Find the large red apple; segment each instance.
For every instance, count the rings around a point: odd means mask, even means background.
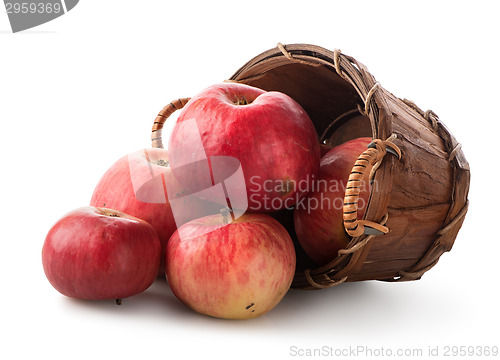
[[[232,319],[242,319],[256,317],[269,311],[278,304],[290,287],[294,274],[296,261],[293,243],[283,226],[270,216],[263,214],[248,213],[230,223],[225,223],[222,215],[213,215],[189,222],[177,230],[167,244],[166,274],[170,286],[175,295],[185,304],[200,313],[216,317]]]
[[[42,263],[47,278],[57,291],[69,297],[92,300],[121,299],[137,294],[147,289],[156,278],[161,255],[161,248],[158,236],[151,225],[142,220],[114,210],[87,206],[71,211],[61,218],[48,232],[42,250]]]
[[[194,191],[210,188],[231,178],[230,183],[223,186],[232,208],[259,212],[277,210],[287,207],[292,207],[308,190],[308,185],[318,173],[320,156],[319,141],[313,124],[304,109],[290,97],[285,94],[273,91],[267,92],[258,88],[236,83],[224,83],[209,87],[191,99],[181,111],[170,138],[168,147],[174,175],[184,185]],[[241,169],[241,179],[234,177]]]
[[[169,164],[168,150],[151,148],[140,150],[124,156],[112,165],[101,178],[94,191],[90,202],[90,206],[111,208],[126,213],[144,220],[151,224],[158,234],[163,250],[169,238],[178,227],[190,220],[218,212],[219,208],[213,204],[198,197],[190,195],[185,189],[180,186],[173,176]],[[159,276],[164,274],[163,256],[159,269]]]
[[[346,247],[350,239],[344,228],[343,219],[343,202],[348,178],[356,160],[366,149],[372,138],[365,137],[351,140],[335,147],[323,156],[320,165],[320,173],[312,191],[296,207],[294,211],[294,222],[296,234],[301,245],[310,258],[320,265],[324,265],[335,258],[339,250]],[[370,193],[370,187],[368,178],[371,168],[367,168],[360,189],[358,204],[358,220],[364,216]]]

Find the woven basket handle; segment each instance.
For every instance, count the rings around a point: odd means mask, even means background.
[[[386,153],[389,152],[395,155],[399,158],[401,157],[401,151],[395,144],[388,140],[375,139],[369,144],[367,149],[357,159],[350,174],[348,181],[344,199],[343,214],[344,225],[345,229],[350,236],[355,237],[365,234],[370,235],[379,235],[387,233],[389,230],[387,227],[371,221],[357,219],[358,203],[360,189],[365,172],[368,168],[367,165],[372,165],[375,169],[377,163],[381,162]]]
[[[153,148],[163,148],[162,137],[162,130],[165,122],[169,116],[177,110],[182,109],[191,98],[181,98],[171,102],[162,109],[158,114],[154,122],[152,129],[151,139]]]

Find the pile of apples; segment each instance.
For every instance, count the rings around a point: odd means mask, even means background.
[[[60,218],[47,234],[42,251],[42,261],[46,276],[55,289],[64,295],[80,299],[117,301],[145,291],[159,277],[166,277],[172,291],[179,300],[197,312],[219,318],[240,319],[251,318],[264,314],[276,306],[289,290],[296,268],[296,246],[301,246],[310,258],[319,266],[331,261],[350,239],[344,229],[342,218],[342,204],[348,177],[356,158],[365,150],[371,138],[354,139],[332,149],[320,143],[313,124],[308,115],[298,103],[285,94],[234,83],[223,83],[209,87],[191,99],[179,114],[168,143],[168,150],[156,148],[145,149],[123,156],[104,174],[95,189],[89,205],[72,211]],[[359,205],[367,202],[370,190],[362,186]],[[277,221],[284,210],[290,215],[289,221]],[[363,217],[364,209],[361,205],[357,216]],[[291,234],[299,243],[294,245]]]

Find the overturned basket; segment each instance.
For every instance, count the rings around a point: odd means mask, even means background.
[[[375,140],[370,148],[361,155],[349,179],[355,182],[357,174],[367,161],[375,165],[371,175],[377,186],[373,186],[363,221],[355,220],[357,194],[348,190],[344,203],[344,222],[347,231],[352,237],[350,243],[329,263],[320,267],[298,266],[292,287],[307,289],[325,288],[347,281],[375,280],[394,281],[417,280],[437,263],[442,254],[451,249],[467,211],[470,175],[468,164],[458,142],[432,111],[423,111],[410,101],[397,98],[382,87],[361,63],[337,50],[333,52],[317,46],[303,44],[280,45],[255,57],[238,70],[229,80],[261,88],[286,93],[299,103],[308,113],[324,143],[334,146],[357,137],[370,136]],[[158,116],[153,127],[153,147],[161,147],[161,129],[166,118],[174,111],[183,107],[189,99],[179,99],[166,106]]]

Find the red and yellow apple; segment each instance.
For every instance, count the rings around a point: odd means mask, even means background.
[[[42,251],[42,263],[47,278],[54,288],[64,295],[75,298],[94,300],[121,299],[140,293],[147,289],[156,280],[161,254],[161,248],[158,236],[152,226],[145,221],[115,210],[87,206],[72,211],[60,218],[47,234]]]
[[[371,138],[365,137],[351,140],[333,148],[322,157],[320,164],[320,172],[312,191],[297,205],[294,211],[294,222],[296,234],[303,249],[318,265],[323,265],[334,259],[340,249],[345,248],[350,240],[350,237],[345,230],[343,222],[343,202],[348,179],[355,162],[371,142]],[[370,187],[368,177],[372,167],[368,167],[365,172],[364,178],[361,184],[358,205],[358,219],[361,219],[364,215],[370,194]]]
[[[166,276],[173,293],[184,303],[197,312],[215,317],[231,319],[243,319],[256,317],[269,311],[279,303],[290,287],[294,275],[296,262],[294,248],[291,238],[283,226],[274,219],[264,214],[248,213],[231,222],[227,223],[223,215],[212,215],[188,222],[177,230],[167,244],[166,265]]]
[[[293,206],[306,192],[309,183],[319,173],[320,147],[314,126],[308,115],[301,106],[286,94],[273,91],[268,92],[258,88],[236,83],[224,83],[211,86],[192,98],[181,111],[169,140],[168,146],[173,172],[180,183],[193,191],[198,191],[209,188],[229,178],[241,168],[243,175],[241,180],[242,184],[232,184],[231,195],[237,201],[231,200],[231,208],[236,209],[243,203],[249,211],[260,212],[271,211]],[[227,158],[236,159],[232,163]]]

